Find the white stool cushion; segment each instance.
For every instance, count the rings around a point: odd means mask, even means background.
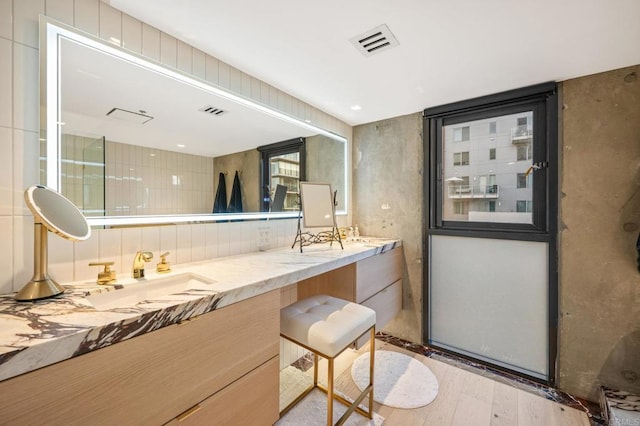
[[[310,348],[326,356],[333,357],[353,342],[370,328],[375,325],[376,317],[375,311],[367,307],[341,299],[325,295],[317,295],[296,302],[280,310],[281,322],[280,326],[281,334]]]

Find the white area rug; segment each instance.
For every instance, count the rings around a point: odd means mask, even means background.
[[[419,361],[401,353],[381,350],[375,352],[374,395],[374,401],[388,406],[407,409],[420,407],[428,404],[434,400],[438,394],[439,386],[437,379],[430,369]],[[353,362],[351,373],[356,385],[362,390],[369,384],[369,361],[370,355],[368,351]]]
[[[298,426],[302,425],[309,426],[326,426],[327,406],[327,399],[326,394],[317,389],[313,389],[303,400],[298,403],[275,424],[281,426]],[[363,416],[356,412],[352,413],[344,424],[351,426],[379,426],[384,422],[384,418],[374,412],[371,420]],[[337,421],[347,409],[346,406],[334,400],[333,424]]]

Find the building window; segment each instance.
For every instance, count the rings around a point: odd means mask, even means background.
[[[489,207],[488,211],[491,212],[495,212],[496,210],[496,202],[494,201],[489,201]]]
[[[537,170],[525,178],[524,173],[530,163],[553,157],[556,122],[553,112],[557,106],[554,83],[548,83],[498,94],[426,109],[424,114],[429,154],[431,163],[428,193],[431,203],[429,226],[439,232],[457,232],[461,230],[484,233],[509,232],[547,232],[549,216],[547,212],[550,188],[548,180],[553,176],[549,167]],[[516,213],[516,200],[531,200],[529,215]],[[457,202],[464,202],[466,211],[463,215],[455,214],[453,204]],[[462,181],[461,173],[470,177],[469,185]],[[518,126],[524,127],[522,135],[518,131]],[[495,208],[494,212],[489,213],[488,208]]]
[[[524,173],[518,173],[517,176],[517,188],[528,188],[529,186],[529,181],[528,176]]]
[[[528,213],[532,212],[532,201],[526,200],[520,200],[516,201],[516,212],[521,213]]]
[[[525,144],[527,145],[519,146],[517,148],[517,161],[531,160],[532,156],[532,145],[530,144]]]
[[[470,129],[469,125],[464,127],[454,128],[453,131],[453,138],[454,142],[468,141],[470,138]]]
[[[453,165],[456,166],[460,166],[469,165],[469,153],[468,151],[466,152],[453,153]]]
[[[455,201],[453,204],[453,213],[457,215],[462,215],[466,214],[465,211],[465,202],[461,201]]]
[[[261,155],[261,171],[260,188],[262,188],[261,201],[261,211],[272,211],[276,191],[279,186],[286,188],[285,198],[282,206],[278,205],[277,211],[289,210],[298,211],[299,182],[305,180],[305,160],[306,156],[305,146],[306,142],[305,138],[297,138],[263,146],[257,148]]]

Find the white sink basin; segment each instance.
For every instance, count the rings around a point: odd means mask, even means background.
[[[188,290],[207,290],[211,291],[211,285],[216,282],[192,273],[183,273],[180,274],[140,281],[132,284],[128,284],[123,288],[103,293],[98,293],[87,296],[86,299],[98,310],[107,310],[117,308],[122,308],[131,307],[141,302],[150,301],[172,300],[170,296]]]

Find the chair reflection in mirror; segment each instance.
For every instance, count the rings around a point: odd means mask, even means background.
[[[300,252],[304,251],[302,247],[317,243],[330,243],[331,246],[335,240],[339,243],[341,248],[344,249],[340,236],[335,216],[336,199],[337,191],[332,192],[330,184],[322,183],[300,182],[300,212],[298,218],[298,224],[297,233],[292,248],[299,242]],[[307,228],[331,228],[331,230],[320,231],[316,233],[306,231]],[[301,219],[304,224],[305,231],[303,232],[301,224]]]
[[[277,184],[270,211],[273,212],[280,212],[284,211],[284,205],[287,191],[287,187],[285,185]]]

